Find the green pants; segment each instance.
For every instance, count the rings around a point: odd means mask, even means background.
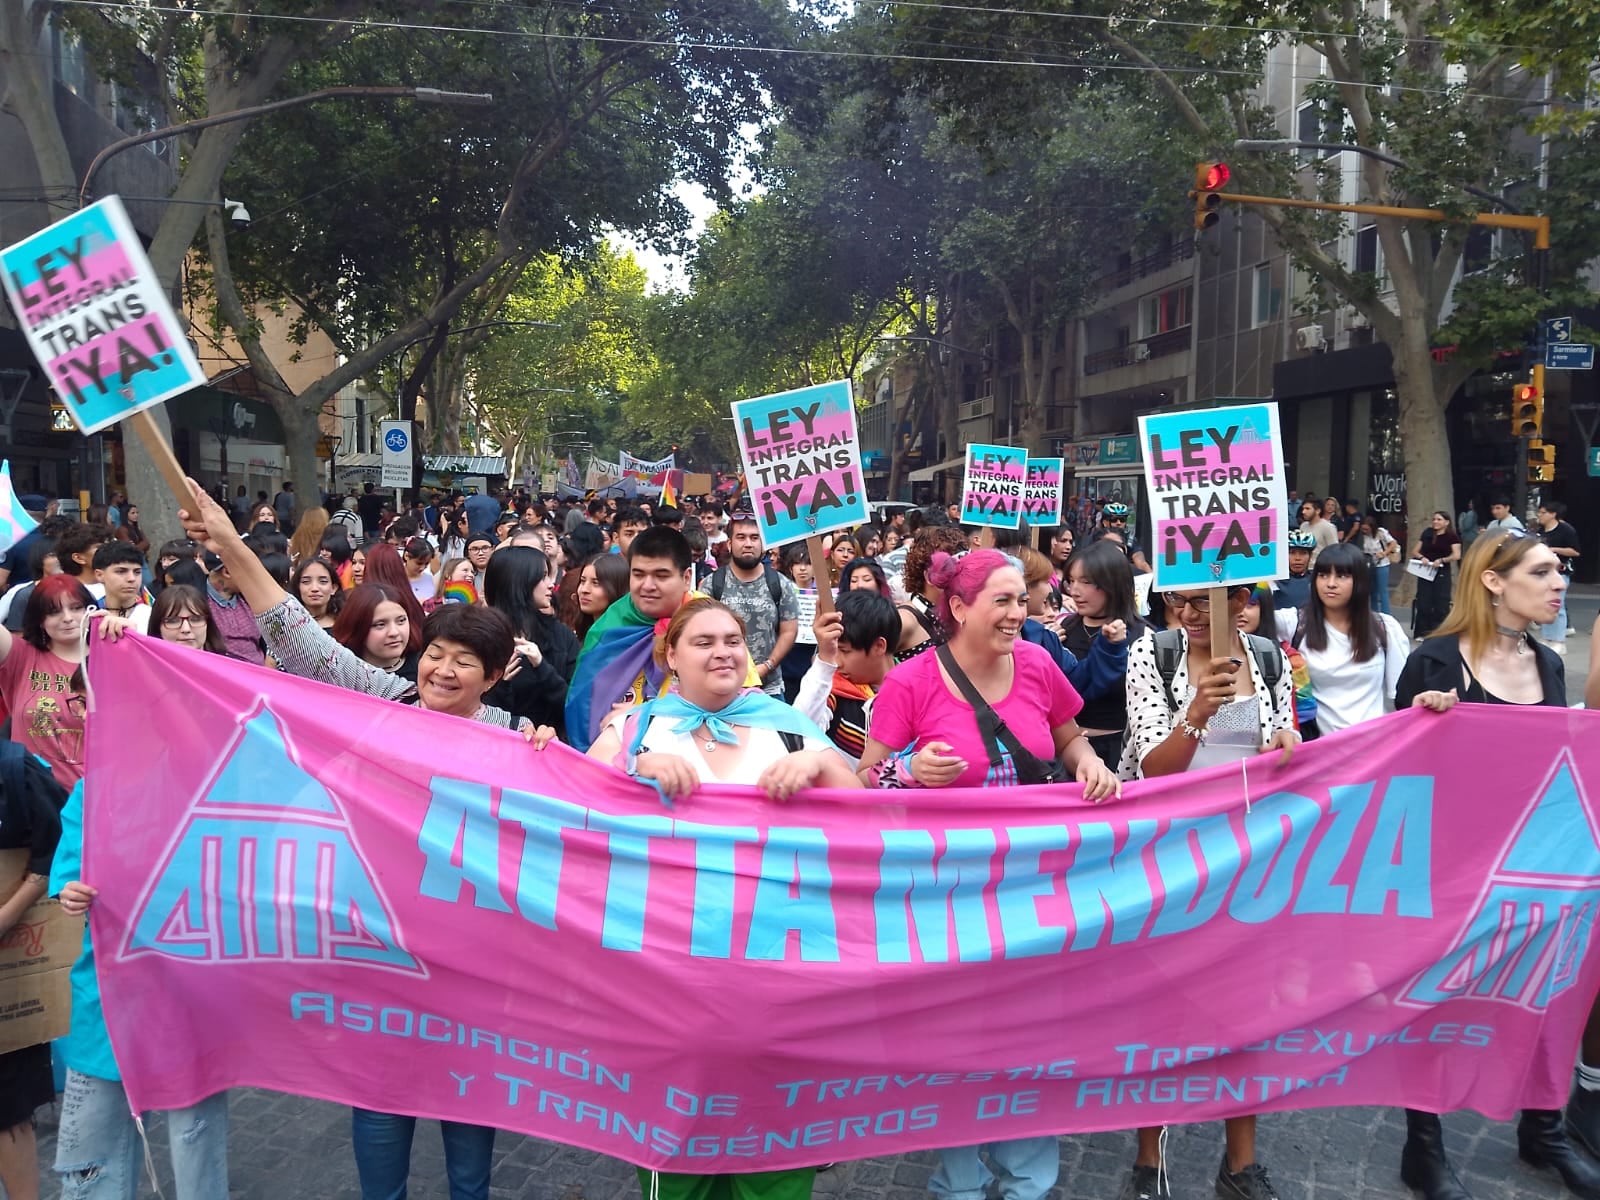
[[[638,1168],[643,1200],[810,1200],[816,1172],[814,1167],[735,1174],[693,1174],[656,1172]]]

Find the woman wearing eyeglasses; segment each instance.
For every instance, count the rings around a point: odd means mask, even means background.
[[[203,593],[191,586],[176,584],[164,589],[153,601],[146,633],[162,640],[215,653],[227,654],[227,647],[220,630],[211,618],[210,608]]]
[[[1278,750],[1286,759],[1300,739],[1294,728],[1294,695],[1290,668],[1278,644],[1268,638],[1240,633],[1238,625],[1253,589],[1243,586],[1227,589],[1229,644],[1212,646],[1210,589],[1167,591],[1162,597],[1167,613],[1176,615],[1177,627],[1161,630],[1134,642],[1128,656],[1127,692],[1128,726],[1121,772],[1124,779],[1168,776],[1251,759]],[[1217,1195],[1234,1200],[1277,1200],[1267,1172],[1256,1160],[1256,1116],[1229,1118],[1225,1123],[1225,1152],[1216,1183]],[[1137,1156],[1124,1196],[1147,1200],[1171,1197],[1162,1168],[1161,1127],[1139,1129]]]
[[[1396,692],[1396,707],[1421,707],[1443,712],[1460,702],[1529,707],[1567,707],[1564,661],[1536,639],[1534,627],[1555,619],[1568,585],[1554,551],[1520,529],[1481,532],[1465,555],[1455,601],[1435,633],[1413,651],[1402,670]],[[1518,1155],[1530,1165],[1555,1170],[1570,1190],[1582,1197],[1600,1196],[1600,1167],[1572,1144],[1571,1134],[1593,1154],[1600,1150],[1600,1008],[1598,1001],[1585,1029],[1574,1089],[1564,1119],[1561,1111],[1523,1110],[1517,1128]],[[1401,1156],[1401,1179],[1428,1200],[1472,1200],[1444,1154],[1442,1122],[1436,1114],[1407,1109],[1407,1139]]]

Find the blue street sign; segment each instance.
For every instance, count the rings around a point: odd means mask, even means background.
[[[1547,370],[1593,370],[1595,363],[1595,349],[1594,345],[1571,343],[1557,343],[1553,342],[1546,345],[1545,349],[1544,364]]]
[[[1592,477],[1600,477],[1600,447],[1591,447],[1586,451],[1587,465],[1587,474]]]
[[[405,430],[401,428],[392,428],[385,434],[385,446],[392,452],[398,454],[406,452],[409,446],[409,439]]]
[[[1569,316],[1544,320],[1545,338],[1546,343],[1566,343],[1572,341],[1573,323],[1573,318]]]

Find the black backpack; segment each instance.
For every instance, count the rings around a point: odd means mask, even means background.
[[[1178,704],[1173,689],[1174,682],[1182,651],[1181,633],[1177,630],[1163,629],[1151,635],[1156,666],[1163,683],[1169,711],[1177,712]],[[1280,710],[1275,686],[1283,676],[1284,657],[1277,644],[1269,639],[1255,634],[1244,634],[1244,639],[1260,670],[1274,713]]]
[[[28,873],[47,876],[61,834],[60,814],[69,796],[45,762],[14,741],[4,740],[0,742],[0,847],[8,849],[26,849],[29,853]]]
[[[763,576],[766,583],[776,611],[781,614],[783,591],[783,576],[768,564],[763,563]],[[724,593],[729,575],[729,567],[725,564],[713,571],[706,581],[708,593],[716,600],[721,601]]]

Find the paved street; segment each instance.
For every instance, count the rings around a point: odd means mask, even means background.
[[[360,1200],[348,1139],[349,1111],[333,1105],[265,1092],[238,1092],[231,1109],[231,1194],[238,1200],[283,1200],[293,1197]],[[1396,1177],[1405,1124],[1397,1110],[1363,1108],[1319,1111],[1263,1118],[1259,1147],[1283,1200],[1396,1200],[1410,1195]],[[639,1200],[638,1183],[632,1169],[615,1160],[524,1137],[500,1135],[492,1194],[498,1200]],[[1459,1171],[1477,1200],[1553,1200],[1566,1194],[1553,1175],[1531,1171],[1516,1158],[1514,1125],[1463,1113],[1446,1117],[1447,1138]],[[930,1154],[844,1163],[818,1176],[816,1195],[834,1200],[924,1200],[933,1158]],[[1051,1200],[1114,1200],[1134,1151],[1132,1134],[1113,1133],[1063,1139],[1060,1183]],[[1175,1129],[1171,1142],[1171,1169],[1175,1200],[1213,1196],[1212,1182],[1221,1152],[1221,1123]],[[422,1123],[415,1148],[411,1196],[416,1200],[447,1200],[437,1126]],[[151,1122],[152,1151],[166,1196],[172,1196],[164,1130],[159,1117]],[[41,1156],[47,1170],[54,1149],[53,1132],[41,1128]],[[42,1195],[59,1194],[51,1176]]]
[[[234,1094],[230,1140],[232,1192],[240,1200],[282,1200],[289,1197],[359,1200],[348,1135],[349,1111],[327,1103],[248,1090]],[[1263,1118],[1260,1134],[1261,1154],[1284,1200],[1397,1200],[1410,1194],[1396,1177],[1405,1126],[1398,1110],[1364,1108],[1316,1111]],[[499,1200],[636,1200],[639,1190],[632,1169],[614,1159],[505,1133],[499,1140],[493,1195]],[[1554,1176],[1532,1171],[1517,1160],[1513,1125],[1463,1113],[1446,1118],[1447,1137],[1458,1169],[1478,1200],[1550,1200],[1566,1194]],[[1114,1200],[1133,1154],[1132,1134],[1112,1133],[1062,1139],[1061,1181],[1051,1200]],[[923,1200],[932,1166],[931,1154],[844,1163],[818,1177],[816,1195],[834,1200]],[[1212,1182],[1221,1151],[1221,1125],[1213,1123],[1173,1131],[1171,1168],[1176,1200],[1213,1196]],[[437,1127],[423,1123],[415,1146],[412,1196],[417,1200],[446,1200]],[[1570,700],[1580,701],[1599,594],[1575,596],[1573,630],[1567,661]],[[164,1129],[159,1117],[151,1123],[152,1151],[166,1196],[172,1195]],[[53,1128],[41,1128],[41,1159],[47,1171],[54,1152]],[[58,1195],[52,1176],[46,1179],[45,1197]],[[1409,612],[1396,613],[1409,629]]]

